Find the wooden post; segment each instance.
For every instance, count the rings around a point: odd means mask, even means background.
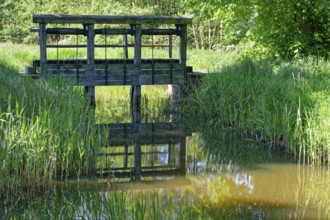
[[[180,153],[179,157],[180,169],[180,173],[183,175],[187,174],[186,173],[186,137],[185,137],[180,140]]]
[[[140,76],[141,68],[141,42],[142,32],[141,25],[134,25],[133,27],[135,32],[134,37],[135,37],[134,42],[134,61],[135,69],[137,76],[138,80]],[[139,85],[139,79],[138,82],[136,82],[136,84],[131,87],[131,107],[132,115],[135,116],[133,115],[139,116],[140,114],[141,94],[141,85]],[[140,122],[141,118],[139,117],[133,117],[133,122]]]
[[[47,68],[46,69],[47,57],[47,47],[46,49],[47,41],[46,24],[44,23],[39,23],[39,35],[40,53],[40,67],[41,75],[44,74],[46,74]]]
[[[125,169],[127,169],[128,155],[128,145],[125,145],[124,148],[124,164],[123,164]]]
[[[173,49],[172,42],[172,35],[169,35],[168,38],[168,42],[169,48],[168,53],[169,51],[169,58],[172,58],[172,47]]]
[[[174,145],[172,144],[168,144],[168,158],[167,165],[171,165],[172,164],[171,161],[172,163],[171,157],[172,159],[172,149]]]
[[[123,52],[124,68],[124,85],[128,84],[127,83],[127,67],[128,51],[128,45],[127,34],[124,34],[123,37]]]
[[[94,24],[88,24],[87,27],[88,32],[87,35],[87,67],[86,71],[87,85],[85,86],[85,90],[90,101],[90,105],[93,106],[95,106],[95,90],[93,77],[95,70],[95,68],[94,63],[95,65],[94,48],[95,48],[94,41],[95,33],[94,28]]]
[[[123,49],[124,59],[128,59],[128,43],[127,34],[124,34],[123,37],[123,45],[124,43],[123,47],[124,45]]]
[[[179,61],[181,65],[182,71],[184,75],[186,81],[187,76],[186,69],[187,49],[187,26],[185,25],[179,25],[180,32],[180,36],[179,53]]]
[[[135,177],[135,181],[140,181],[141,179],[142,174],[141,161],[141,145],[139,143],[135,143],[134,146],[134,163]]]

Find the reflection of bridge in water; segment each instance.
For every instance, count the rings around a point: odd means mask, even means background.
[[[102,127],[109,130],[109,137],[107,141],[106,146],[101,149],[97,162],[97,176],[102,177],[125,178],[138,181],[145,177],[184,175],[186,172],[186,137],[192,134],[172,123],[118,123],[114,124],[102,125]]]

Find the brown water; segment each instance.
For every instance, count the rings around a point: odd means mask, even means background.
[[[290,159],[282,152],[275,152],[248,139],[228,131],[208,131],[192,133],[173,124],[146,123],[138,126],[136,125],[126,124],[125,131],[136,131],[127,133],[121,139],[110,135],[110,142],[115,145],[132,142],[126,146],[131,154],[126,157],[127,169],[133,170],[130,177],[121,176],[116,174],[126,170],[116,169],[111,170],[111,175],[98,179],[99,189],[103,193],[123,190],[131,194],[148,193],[156,194],[161,204],[168,204],[164,207],[160,205],[162,219],[252,219],[329,219],[330,203],[330,173],[327,168],[315,167],[298,164]],[[111,161],[112,167],[124,167],[125,161],[125,154],[117,159],[104,157],[98,161],[104,160]],[[87,190],[95,189],[95,181],[84,182]],[[141,163],[140,168],[141,177],[135,179],[137,160]],[[113,147],[106,152],[126,152],[118,147]],[[185,213],[191,213],[187,216],[178,216],[176,212]],[[134,153],[138,146],[139,155]],[[103,169],[103,176],[107,173]],[[84,187],[80,183],[80,189]]]

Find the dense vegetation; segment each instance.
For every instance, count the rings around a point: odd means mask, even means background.
[[[28,63],[33,56],[29,47],[11,47],[2,47],[0,51],[1,90],[0,97],[0,170],[0,197],[7,196],[4,192],[11,193],[16,190],[20,191],[22,187],[32,191],[56,179],[63,179],[69,176],[83,176],[90,173],[92,167],[88,160],[99,145],[101,138],[94,126],[93,110],[88,107],[87,102],[79,90],[43,81],[34,81],[17,76],[19,66],[23,63]]]
[[[3,0],[0,9],[0,36],[5,37],[14,42],[23,43],[37,43],[36,35],[29,35],[29,28],[36,28],[32,23],[31,14],[97,14],[126,15],[130,14],[159,15],[190,15],[194,17],[194,22],[189,32],[190,46],[199,49],[214,49],[225,48],[231,50],[238,46],[248,52],[270,56],[274,58],[285,58],[300,57],[306,55],[315,55],[323,57],[329,57],[330,47],[330,8],[328,0],[299,0],[293,1],[281,0],[277,1],[249,0],[244,1],[224,0],[127,0],[120,1],[110,0],[75,1],[63,0],[19,0],[15,1],[9,0]]]
[[[236,62],[222,69],[219,74],[211,74],[204,78],[202,84],[186,101],[184,111],[191,115],[194,111],[201,119],[222,127],[230,127],[234,129],[242,129],[252,133],[252,139],[271,147],[282,150],[294,155],[298,159],[306,159],[311,163],[328,164],[330,157],[330,116],[330,91],[329,87],[330,81],[330,62],[308,58],[291,62],[286,62],[276,65],[264,60],[260,61],[254,61],[249,58],[243,57]]]

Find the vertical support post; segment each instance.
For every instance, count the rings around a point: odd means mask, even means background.
[[[128,84],[127,83],[127,67],[128,51],[128,45],[127,34],[124,34],[123,37],[123,44],[124,44],[123,50],[124,70],[124,85]]]
[[[187,26],[185,25],[179,25],[180,33],[179,54],[179,63],[181,64],[182,72],[183,72],[185,81],[186,81],[187,77],[186,67],[187,51]]]
[[[124,168],[127,169],[128,155],[128,145],[125,145],[124,148]]]
[[[173,48],[172,50],[173,46],[172,39],[172,35],[169,35],[168,38],[168,42],[169,48],[168,53],[169,51],[169,58],[172,58],[172,54]]]
[[[168,144],[168,158],[167,165],[171,165],[172,152],[173,144]]]
[[[170,61],[170,84],[172,84],[173,80],[173,68],[172,53],[172,35],[169,35],[168,38],[168,43],[169,47],[168,49]]]
[[[85,91],[90,101],[90,105],[93,106],[95,106],[95,90],[93,77],[95,70],[95,65],[94,67],[95,62],[94,51],[95,50],[94,39],[95,35],[94,24],[88,24],[87,27],[88,32],[87,35],[87,67],[86,72],[87,84],[85,87]]]
[[[180,140],[180,153],[179,158],[180,170],[180,174],[185,175],[186,173],[186,137],[185,137]]]
[[[124,34],[123,37],[123,45],[124,43],[123,47],[124,45],[123,49],[124,59],[128,59],[128,41],[127,34]]]
[[[39,23],[39,35],[40,53],[40,68],[41,74],[46,74],[47,68],[46,69],[47,57],[47,49],[46,47],[47,41],[46,24],[44,23]]]
[[[134,163],[135,177],[135,181],[140,181],[141,179],[142,174],[141,161],[141,147],[140,143],[135,143],[134,146]]]
[[[132,85],[131,90],[131,109],[133,118],[131,119],[136,123],[141,121],[140,105],[141,103],[141,85],[139,85],[139,80],[141,69],[141,44],[142,32],[141,25],[135,25],[133,26],[134,30],[134,60],[135,70],[137,82],[134,82],[134,85]]]

